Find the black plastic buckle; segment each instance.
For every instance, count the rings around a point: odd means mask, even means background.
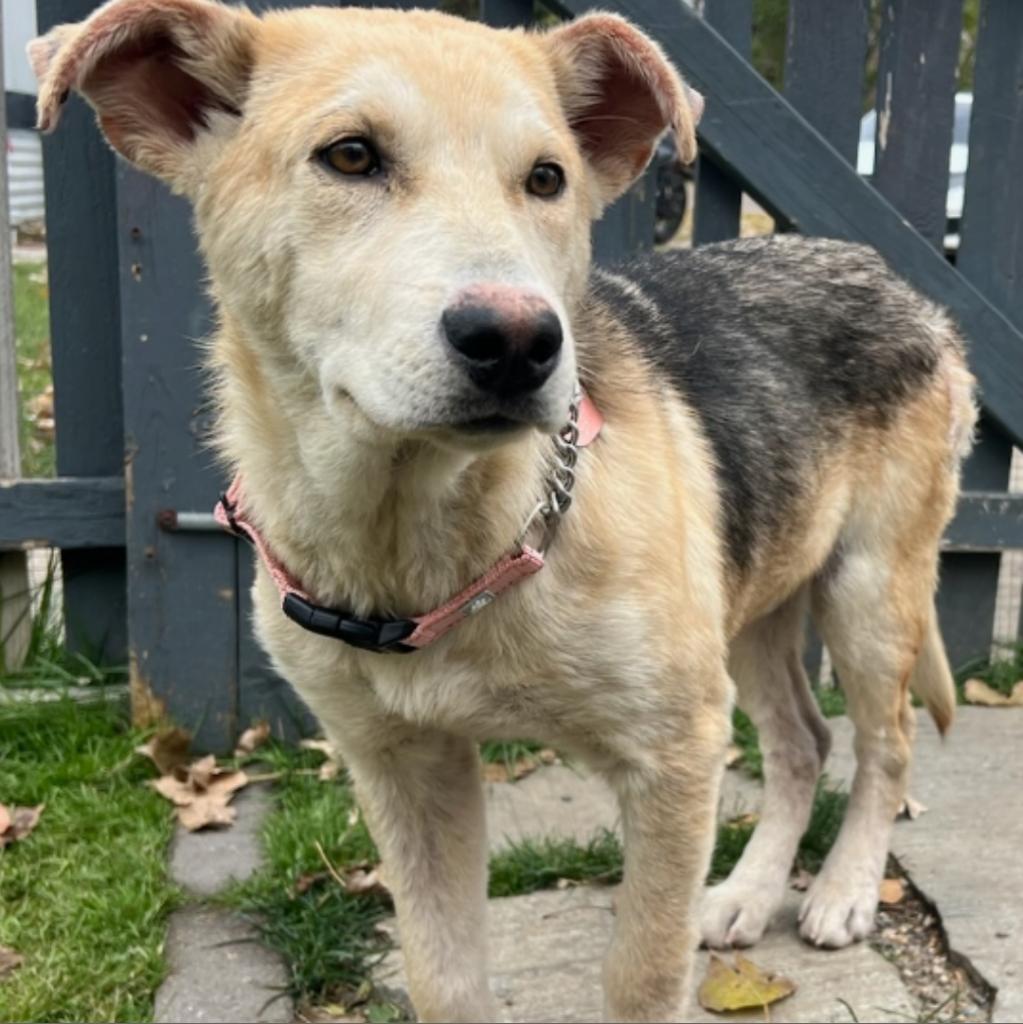
[[[282,608],[287,617],[309,631],[327,637],[340,640],[359,649],[380,653],[411,653],[416,649],[401,643],[415,632],[416,624],[413,620],[372,620],[362,619],[339,611],[318,606],[293,593],[288,593],[284,598]]]

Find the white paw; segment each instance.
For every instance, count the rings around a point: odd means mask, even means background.
[[[759,885],[733,884],[730,880],[705,890],[701,910],[701,927],[702,943],[711,948],[747,947],[755,944],[762,937],[782,899],[775,894],[776,886],[763,884]]]
[[[800,933],[805,940],[819,947],[838,949],[865,938],[874,930],[878,895],[878,884],[870,879],[855,882],[848,878],[841,881],[830,879],[823,873],[813,882],[800,911]]]

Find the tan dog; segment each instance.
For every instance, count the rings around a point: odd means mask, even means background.
[[[911,688],[945,729],[953,713],[953,690],[932,607],[939,539],[956,501],[958,468],[973,426],[972,382],[951,324],[864,248],[786,237],[651,257],[614,273],[590,272],[590,222],[643,171],[661,134],[672,127],[688,160],[700,106],[654,43],[618,17],[597,14],[543,34],[495,30],[435,13],[318,9],[257,16],[202,0],[113,0],[81,26],[63,26],[33,45],[42,128],[53,129],[69,89],[83,93],[118,151],[192,199],[222,323],[212,346],[223,455],[244,477],[244,511],[283,577],[341,633],[396,652],[393,630],[446,602],[511,554],[536,504],[553,489],[546,515],[525,533],[529,545],[548,527],[547,565],[498,596],[483,586],[454,630],[412,654],[367,650],[307,632],[285,615],[271,573],[261,570],[254,590],[259,633],[279,668],[313,708],[349,766],[394,892],[413,999],[422,1020],[494,1020],[496,1010],[487,982],[484,821],[477,739],[531,735],[569,751],[601,771],[620,798],[628,864],[604,977],[611,1020],[678,1020],[684,1011],[734,690],[759,726],[768,778],[763,819],[733,876],[707,895],[701,933],[711,945],[755,942],[779,903],[829,740],[801,667],[802,623],[810,605],[848,696],[859,764],[842,833],[805,901],[802,933],[814,943],[840,947],[870,931],[893,818],[904,790],[913,732]],[[601,436],[581,452],[550,443],[567,419],[577,379],[605,419]]]

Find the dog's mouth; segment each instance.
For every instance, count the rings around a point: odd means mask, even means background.
[[[479,417],[453,423],[449,429],[468,434],[503,434],[522,429],[532,425],[505,415],[496,414],[488,416]]]

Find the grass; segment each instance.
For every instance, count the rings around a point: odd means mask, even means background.
[[[17,670],[0,673],[0,689],[45,689],[59,693],[69,686],[102,686],[126,682],[127,672],[126,666],[100,665],[81,651],[68,651],[54,609],[55,593],[56,554],[52,554],[47,573],[38,594],[32,595],[39,601],[33,620],[29,645],[24,662]],[[4,637],[0,637],[0,669],[4,666]]]
[[[620,840],[614,832],[602,830],[584,845],[571,840],[546,839],[522,841],[493,856],[490,862],[489,894],[492,898],[517,895],[555,887],[563,880],[579,883],[616,884],[622,877],[623,852]]]
[[[26,477],[51,477],[55,475],[55,450],[53,432],[40,426],[39,418],[31,414],[32,406],[45,394],[52,384],[48,296],[44,264],[20,263],[13,267],[16,349],[20,403],[22,475]]]
[[[323,759],[319,754],[271,745],[259,754],[280,777],[276,787],[277,805],[266,821],[263,833],[265,864],[255,876],[233,888],[223,899],[227,904],[256,918],[265,943],[282,953],[291,971],[290,989],[297,998],[307,1000],[350,1000],[388,946],[386,939],[375,931],[375,924],[390,911],[388,902],[377,896],[348,894],[331,876],[331,869],[340,872],[355,864],[375,864],[378,855],[356,808],[350,788],[343,782],[321,783],[313,769]]]
[[[46,805],[35,832],[0,853],[0,943],[22,953],[25,964],[0,983],[0,1021],[143,1021],[151,1019],[153,994],[164,974],[163,947],[167,917],[180,897],[166,875],[166,848],[173,827],[166,803],[142,782],[152,771],[131,752],[140,738],[129,730],[122,707],[101,700],[85,705],[65,701],[0,706],[0,800],[9,805]]]

